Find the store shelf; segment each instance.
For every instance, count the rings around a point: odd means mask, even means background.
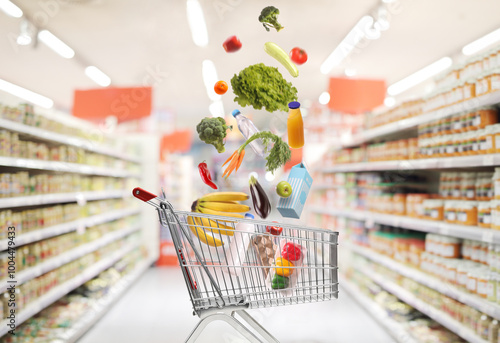
[[[448,283],[442,282],[438,278],[431,276],[416,269],[404,265],[385,256],[368,249],[369,248],[357,246],[352,244],[344,244],[344,246],[356,253],[378,264],[386,267],[398,273],[419,283],[478,310],[496,319],[500,319],[500,305],[496,304],[464,291]]]
[[[82,192],[60,193],[46,194],[27,196],[0,198],[0,209],[5,208],[10,209],[16,207],[20,207],[41,205],[58,203],[75,202],[80,202],[116,198],[123,198],[132,196],[132,192],[128,190],[108,190],[106,191],[86,191]]]
[[[154,259],[149,259],[142,262],[131,272],[122,278],[110,291],[105,297],[100,299],[97,305],[83,317],[62,337],[65,343],[75,343],[107,313],[108,310],[122,297],[135,281],[137,281],[142,274],[149,268],[154,261]]]
[[[88,243],[77,247],[60,255],[54,257],[33,267],[23,270],[15,275],[16,287],[26,282],[46,273],[66,264],[97,250],[134,232],[139,231],[141,227],[139,224],[128,228],[109,233],[105,235],[97,240]],[[0,284],[0,293],[5,292],[8,288],[8,285],[5,279]]]
[[[419,343],[407,331],[403,325],[391,318],[383,308],[367,296],[362,293],[358,286],[341,276],[340,284],[342,289],[347,293],[367,312],[399,343]]]
[[[311,206],[309,211],[328,215],[351,218],[355,220],[366,221],[368,227],[375,223],[419,231],[424,232],[433,233],[467,239],[475,240],[490,243],[500,244],[500,231],[496,230],[482,228],[475,226],[470,226],[451,224],[441,221],[434,221],[414,218],[410,217],[393,215],[377,213],[359,210],[345,209],[324,208],[317,206]]]
[[[408,172],[414,170],[437,169],[462,168],[470,168],[483,167],[500,166],[500,154],[487,154],[480,155],[453,157],[432,158],[408,160],[383,161],[375,162],[348,163],[317,169],[317,170],[325,173],[346,172],[379,171],[384,171],[391,170],[401,172]]]
[[[115,220],[140,213],[140,209],[121,209],[84,218],[69,222],[56,225],[24,234],[19,235],[15,237],[14,242],[16,247],[41,240],[77,230],[78,228],[95,226],[96,225]],[[9,239],[0,240],[0,251],[7,250]]]
[[[16,313],[16,327],[17,327],[24,322],[68,293],[96,276],[103,271],[109,268],[121,259],[127,254],[140,245],[140,242],[134,242],[126,246],[106,257],[84,270],[75,277],[54,288],[34,301],[19,313]],[[3,320],[0,324],[0,337],[6,334],[9,330],[8,324],[7,320]]]
[[[466,340],[471,343],[488,343],[476,334],[476,333],[463,325],[445,313],[419,299],[412,293],[381,275],[368,268],[357,266],[356,268],[360,273],[364,274],[378,284],[387,291],[434,320]]]
[[[102,146],[95,142],[83,138],[73,137],[54,132],[49,131],[34,127],[11,121],[3,119],[0,119],[0,128],[12,131],[46,141],[68,145],[109,156],[115,157],[120,159],[138,163],[141,161],[138,157],[132,157],[120,152],[118,152],[114,149]]]
[[[488,94],[454,105],[438,110],[430,112],[411,118],[405,119],[379,127],[364,131],[347,138],[342,138],[342,146],[346,148],[357,146],[375,139],[388,135],[415,128],[419,125],[427,123],[447,117],[451,115],[473,110],[479,107],[493,105],[500,103],[500,92],[497,92]]]
[[[139,177],[140,175],[120,169],[105,168],[96,166],[72,163],[61,161],[46,161],[42,160],[7,157],[0,156],[0,166],[30,169],[54,171],[66,173],[75,173],[89,175],[94,175],[116,177],[122,178],[127,177]]]

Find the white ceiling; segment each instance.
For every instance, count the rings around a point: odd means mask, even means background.
[[[329,77],[320,73],[320,65],[359,19],[376,8],[378,0],[289,0],[273,1],[251,0],[200,0],[206,19],[210,43],[206,48],[194,46],[186,18],[185,0],[12,0],[39,26],[48,29],[74,49],[77,56],[69,60],[60,57],[43,45],[22,47],[13,43],[19,31],[20,19],[12,18],[0,13],[0,78],[14,83],[53,99],[58,108],[71,111],[74,90],[99,87],[84,75],[84,65],[95,65],[111,77],[113,86],[154,85],[154,109],[175,112],[179,127],[192,127],[203,117],[208,115],[209,100],[202,80],[201,67],[203,59],[211,59],[216,65],[219,78],[229,82],[232,76],[248,65],[262,62],[279,68],[285,77],[297,87],[300,101],[315,100],[327,87]],[[368,42],[365,46],[356,50],[340,68],[334,69],[330,75],[340,75],[345,67],[356,68],[359,77],[384,78],[390,84],[444,56],[457,54],[464,45],[500,26],[500,0],[400,0],[391,14],[391,28],[383,33],[380,39]],[[265,41],[274,41],[288,51],[296,45],[308,51],[309,60],[299,68],[300,76],[295,80],[275,61],[262,50]],[[280,32],[267,32],[257,20],[261,8],[272,4],[280,9],[279,21],[286,27]],[[244,46],[238,53],[227,54],[221,46],[223,41],[231,35],[238,35]],[[237,107],[230,91],[222,97],[227,114]],[[244,112],[257,112],[249,107]]]

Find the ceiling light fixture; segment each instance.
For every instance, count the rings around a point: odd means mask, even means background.
[[[325,91],[326,92],[322,92],[319,97],[319,100],[318,100],[320,104],[325,105],[329,103],[330,99],[330,95],[329,93]]]
[[[12,17],[19,18],[23,16],[23,11],[17,6],[10,1],[8,0],[0,0],[0,9],[8,15]]]
[[[11,94],[15,96],[23,99],[36,105],[44,108],[49,109],[53,107],[54,103],[51,99],[11,83],[0,79],[0,90]]]
[[[434,76],[447,69],[452,65],[453,61],[450,57],[444,57],[439,60],[427,66],[405,78],[395,83],[388,87],[387,92],[389,95],[394,96],[400,94],[422,82]]]
[[[103,87],[107,87],[111,84],[111,80],[110,77],[96,67],[94,66],[88,66],[85,70],[85,74],[91,79],[99,85]]]
[[[188,22],[191,32],[194,43],[198,46],[203,47],[208,45],[208,34],[205,20],[202,8],[198,0],[187,0],[187,16]]]
[[[20,33],[16,40],[17,44],[23,46],[25,46],[31,44],[32,40],[32,32],[29,21],[25,19],[21,21],[20,26]]]
[[[41,30],[38,34],[38,39],[41,41],[55,52],[61,56],[68,59],[74,57],[75,53],[73,49],[72,49],[58,38],[49,31],[47,30]]]
[[[218,100],[209,105],[209,112],[211,113],[212,117],[224,117],[224,107],[222,101],[223,100]]]
[[[347,77],[351,77],[355,76],[357,72],[356,73],[356,69],[350,68],[346,68],[344,72]]]
[[[366,28],[373,24],[373,17],[369,16],[363,16],[357,23],[353,28],[345,37],[323,63],[320,68],[321,73],[327,74],[331,71],[333,67],[338,66],[352,51],[357,44],[365,37],[366,33]]]
[[[396,102],[395,98],[393,97],[386,97],[384,100],[384,105],[389,108],[394,106]]]
[[[465,55],[471,55],[479,51],[500,40],[500,29],[498,29],[494,31],[470,43],[463,47],[462,52]]]
[[[218,79],[216,68],[214,64],[211,60],[204,60],[202,63],[202,73],[203,81],[205,85],[207,92],[209,98],[213,101],[217,101],[221,99],[221,95],[216,94],[214,90],[214,86]]]

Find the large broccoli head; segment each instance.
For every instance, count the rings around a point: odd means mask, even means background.
[[[259,16],[259,21],[264,24],[263,25],[267,31],[270,31],[269,27],[275,28],[277,32],[278,32],[284,28],[278,21],[279,9],[273,6],[267,6],[262,10],[260,15]]]
[[[217,117],[213,118],[205,117],[196,127],[200,139],[207,144],[211,144],[214,145],[219,153],[223,153],[225,150],[224,143],[224,139],[227,134],[227,129],[232,129],[232,126],[227,126],[225,121],[222,117]]]

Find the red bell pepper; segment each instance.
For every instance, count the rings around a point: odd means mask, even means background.
[[[204,162],[203,162],[198,165],[199,169],[200,175],[204,183],[211,187],[211,188],[216,189],[218,188],[216,184],[212,181],[211,176],[206,163]]]
[[[224,41],[223,46],[225,50],[225,51],[229,53],[238,51],[242,46],[242,44],[238,37],[236,36],[232,36],[230,37]]]
[[[301,247],[300,245],[289,242],[283,246],[281,253],[281,256],[287,260],[290,261],[296,261],[301,259]]]

